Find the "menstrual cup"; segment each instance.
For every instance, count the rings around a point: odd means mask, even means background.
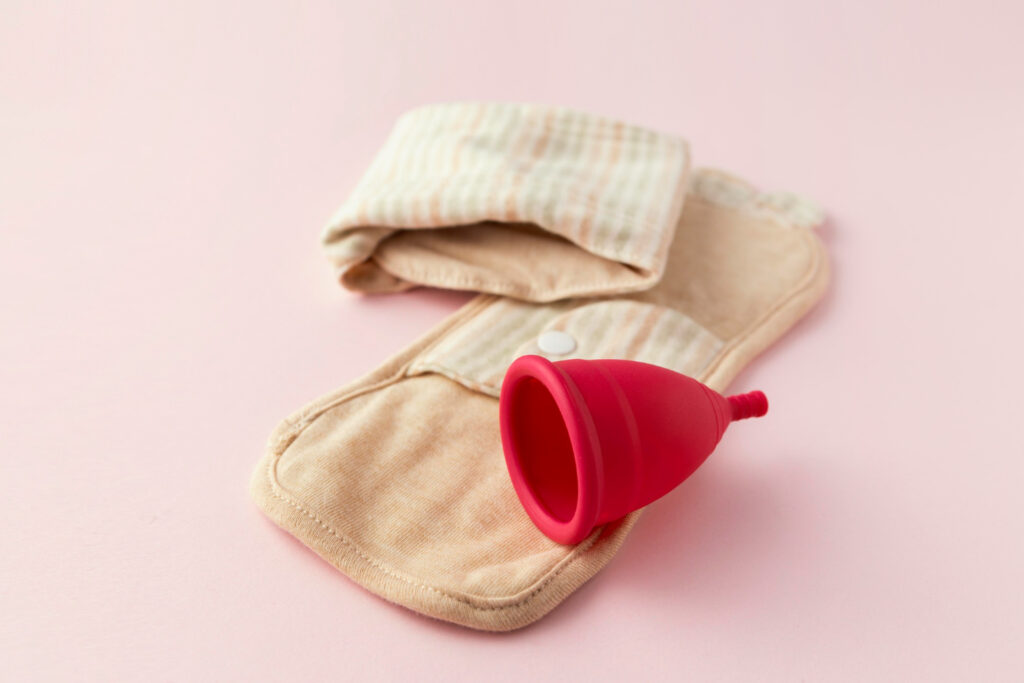
[[[732,421],[765,415],[769,404],[760,390],[726,398],[694,379],[658,366],[634,361],[574,359],[554,362],[529,354],[515,360],[505,375],[500,398],[500,423],[505,458],[515,490],[529,516],[544,534],[562,544],[575,544],[586,538],[595,527],[619,518],[658,499],[686,479],[709,456]]]

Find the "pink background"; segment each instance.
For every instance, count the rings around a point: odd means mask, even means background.
[[[1023,105],[1020,2],[510,2],[448,2],[188,3],[2,3],[0,29],[0,469],[5,483],[0,510],[0,678],[7,680],[312,680],[317,679],[476,680],[1024,680],[1024,627],[1021,400]],[[335,287],[317,241],[319,229],[355,182],[399,113],[421,102],[495,98],[571,105],[686,136],[697,164],[723,166],[768,189],[793,189],[819,200],[831,217],[822,232],[834,260],[834,287],[819,308],[737,380],[734,389],[764,388],[774,402],[771,420],[732,433],[706,468],[650,510],[612,564],[546,619],[514,635],[484,635],[419,617],[367,594],[264,519],[246,495],[247,478],[278,418],[365,372],[465,301],[466,295],[426,291],[363,300]]]

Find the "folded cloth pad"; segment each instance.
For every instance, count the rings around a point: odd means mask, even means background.
[[[552,358],[625,358],[658,364],[695,377],[721,391],[738,371],[804,314],[823,293],[828,279],[824,250],[811,229],[821,220],[816,208],[790,194],[762,194],[743,182],[717,171],[688,172],[687,148],[680,140],[577,112],[536,106],[463,104],[426,107],[405,115],[366,176],[327,229],[324,240],[344,286],[361,291],[396,291],[420,284],[486,291],[372,373],[301,409],[278,426],[251,480],[251,494],[269,517],[355,581],[385,599],[433,617],[484,630],[508,631],[538,620],[604,566],[618,550],[641,512],[598,528],[578,546],[561,546],[538,532],[521,507],[506,471],[500,440],[497,397],[504,372],[514,357],[531,352]],[[563,355],[543,354],[537,336],[557,329],[573,337],[575,349]]]
[[[427,106],[404,115],[371,167],[325,231],[326,247],[344,286],[361,291],[396,291],[418,284],[506,295],[536,301],[551,301],[569,297],[646,290],[660,279],[684,195],[689,159],[683,140],[565,109],[496,104]]]

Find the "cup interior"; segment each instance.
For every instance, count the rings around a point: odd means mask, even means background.
[[[511,437],[514,442],[515,456],[524,479],[535,502],[553,519],[563,523],[571,520],[576,510],[579,492],[578,476],[575,455],[563,415],[549,389],[539,380],[533,377],[524,377],[518,383],[511,397]]]

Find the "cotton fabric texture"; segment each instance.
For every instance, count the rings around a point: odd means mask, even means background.
[[[327,228],[323,238],[342,285],[360,292],[388,292],[426,285],[484,292],[372,373],[301,409],[278,425],[251,479],[251,494],[267,515],[345,574],[375,594],[426,615],[485,631],[509,631],[537,621],[602,568],[618,550],[643,511],[599,528],[577,546],[558,545],[536,529],[519,504],[505,467],[499,432],[497,396],[506,367],[519,355],[534,353],[551,358],[625,358],[658,364],[698,378],[721,392],[746,363],[782,335],[821,297],[828,280],[824,249],[812,230],[822,219],[815,207],[791,194],[766,194],[721,171],[690,171],[688,147],[679,139],[571,110],[530,105],[458,104],[424,107],[405,115],[355,191]],[[577,348],[565,355],[544,354],[536,343],[539,335],[554,329],[572,335]]]
[[[357,291],[397,291],[417,284],[506,295],[536,301],[649,289],[660,278],[684,194],[689,162],[687,145],[680,139],[567,109],[507,104],[453,104],[419,108],[400,118],[394,131],[351,196],[335,216],[323,236],[329,256],[338,270],[341,284]],[[506,258],[505,248],[514,248],[524,259]]]

